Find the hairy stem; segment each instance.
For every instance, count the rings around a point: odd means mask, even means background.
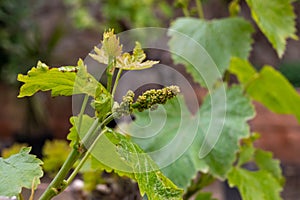
[[[93,123],[86,134],[85,135],[82,140],[82,144],[86,146],[90,146],[88,144],[88,142],[91,137],[91,136],[95,131],[98,127],[99,125],[99,119],[97,118]]]
[[[58,173],[48,187],[41,197],[40,200],[48,200],[57,195],[61,192],[69,185],[76,175],[86,160],[93,147],[94,147],[101,134],[99,134],[92,144],[88,149],[84,156],[79,167],[77,166],[73,172],[70,176],[66,182],[65,179],[68,173],[72,168],[74,164],[80,157],[83,153],[84,152],[79,151],[77,147],[74,146],[74,147],[69,155],[67,159],[61,168]],[[114,115],[113,114],[108,117],[101,123],[99,124],[97,119],[90,128],[88,132],[84,138],[83,137],[83,142],[89,142],[93,137],[94,139],[94,133],[98,133],[100,127],[102,130],[108,123],[114,119]]]
[[[83,114],[86,108],[88,101],[89,96],[87,95],[85,95],[84,98],[81,109],[79,115],[79,121],[77,129],[77,132],[80,133],[81,129]],[[78,144],[79,140],[79,134],[77,134],[77,136],[75,144]]]
[[[68,173],[72,168],[74,164],[79,158],[81,154],[80,153],[77,148],[73,148],[67,159],[61,168],[58,173],[49,185],[46,190],[42,195],[40,198],[40,200],[49,200],[53,197],[57,195],[65,189],[66,185],[64,181],[64,180]]]
[[[102,134],[107,130],[105,128],[97,137],[92,144],[88,149],[84,156],[80,161],[79,163],[74,170],[67,180],[66,183],[68,186],[71,183],[76,176],[79,171],[84,164],[87,160],[90,155],[91,152],[100,138]],[[95,132],[97,133],[99,130],[98,128]]]

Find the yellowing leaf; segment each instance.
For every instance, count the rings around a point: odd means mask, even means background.
[[[245,0],[250,7],[252,16],[255,21],[261,30],[266,36],[273,46],[279,56],[281,58],[285,50],[286,45],[286,41],[288,38],[297,39],[297,36],[295,35],[296,29],[295,17],[296,18],[294,11],[293,13],[293,8],[290,1],[286,0]]]
[[[294,114],[300,123],[300,96],[295,89],[289,82],[281,73],[270,66],[264,66],[260,72],[256,72],[253,66],[247,61],[234,58],[232,61],[230,68],[230,71],[237,76],[239,80],[244,86],[247,93],[255,100],[261,103],[272,111],[277,113],[284,114]]]
[[[154,61],[150,60],[144,61],[146,57],[146,55],[141,47],[141,43],[136,42],[136,45],[133,51],[132,55],[128,53],[123,53],[122,55],[116,56],[116,66],[114,67],[119,68],[125,70],[140,70],[149,68],[158,63],[160,63],[158,61]],[[96,54],[89,54],[92,58],[100,63],[107,64],[109,64],[109,57],[104,48],[98,49],[100,48],[95,47],[94,50]]]
[[[16,196],[21,192],[22,188],[26,188],[31,189],[33,184],[34,190],[40,182],[40,178],[43,176],[43,172],[41,166],[44,163],[35,156],[29,154],[31,147],[21,149],[19,153],[13,155],[6,159],[0,158],[0,178],[1,182],[0,187],[0,196],[5,196],[9,197]]]
[[[114,30],[112,29],[104,33],[103,36],[102,47],[103,51],[107,54],[108,57],[116,57],[121,55],[122,51],[122,45],[119,44],[119,38],[114,34]]]
[[[126,70],[140,70],[144,69],[149,68],[158,63],[160,62],[156,61],[148,60],[144,62],[143,62],[146,57],[146,56],[142,48],[141,47],[140,43],[136,42],[136,45],[133,51],[133,53],[131,56],[129,53],[125,53],[121,56],[117,57],[116,69],[117,68],[118,68]]]
[[[95,54],[91,53],[88,55],[90,56],[95,60],[99,62],[100,63],[104,64],[108,64],[108,57],[104,51],[102,50],[104,49],[99,49],[98,47],[94,47]]]
[[[104,64],[108,64],[109,60],[109,57],[114,58],[120,56],[122,52],[122,45],[119,44],[119,38],[114,34],[114,30],[110,30],[108,31],[103,33],[103,39],[101,42],[102,45],[100,49],[98,47],[94,47],[94,52],[96,53],[91,53],[88,55],[92,57],[92,58],[100,63]]]
[[[14,143],[11,147],[2,149],[1,155],[3,158],[7,158],[14,154],[16,154],[23,148],[28,146],[29,145],[25,144]]]
[[[70,146],[68,144],[65,140],[54,140],[52,141],[46,141],[46,142],[43,148],[43,158],[44,164],[43,166],[44,170],[52,175],[55,175],[63,164],[67,158],[69,153],[71,150]]]
[[[76,73],[74,72],[62,72],[55,68],[50,69],[45,63],[38,62],[37,67],[33,67],[26,75],[18,74],[18,81],[24,82],[20,89],[20,93],[18,97],[32,96],[34,94],[39,91],[47,91],[52,90],[52,96],[64,95],[69,96],[73,94],[74,85],[75,81]]]
[[[96,89],[100,90],[101,92],[109,98],[108,92],[106,90],[93,76],[88,73],[84,64],[82,60],[78,60],[78,66],[74,67],[54,68],[49,69],[49,68],[45,63],[38,62],[37,67],[33,67],[26,75],[18,74],[18,80],[25,83],[20,87],[20,93],[18,97],[31,96],[39,91],[52,91],[52,96],[56,96],[60,95],[69,96],[75,94],[87,94],[90,96],[94,97],[96,93]]]

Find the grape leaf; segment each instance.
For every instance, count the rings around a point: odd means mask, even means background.
[[[273,156],[271,152],[264,151],[259,149],[257,149],[254,155],[254,160],[258,167],[263,170],[268,171],[281,185],[284,183],[284,179],[282,175],[282,171],[280,167],[280,163],[279,160],[275,159],[273,159]]]
[[[183,191],[177,187],[158,170],[158,168],[148,155],[143,152],[142,149],[126,137],[109,129],[108,129],[99,139],[93,149],[88,163],[93,170],[105,170],[108,172],[114,171],[121,176],[127,176],[134,179],[138,182],[141,194],[142,196],[146,193],[149,199],[157,200],[164,199],[180,199]],[[80,135],[81,140],[91,127],[95,120],[87,115],[83,115]],[[78,133],[77,132],[76,125],[78,122],[78,117],[72,117],[70,120],[73,126],[70,130],[70,132],[67,138],[72,140],[71,145],[73,145]],[[89,145],[88,143],[83,145]]]
[[[290,2],[286,0],[274,0],[270,1],[252,0],[245,0],[250,7],[252,16],[255,21],[261,30],[265,35],[273,46],[279,56],[281,58],[285,50],[286,45],[286,41],[288,38],[297,39],[296,32],[295,13],[293,12],[293,8]]]
[[[1,182],[0,187],[0,196],[5,196],[9,197],[16,196],[20,193],[23,187],[25,188],[32,189],[32,185],[35,189],[40,182],[40,178],[43,176],[43,172],[41,166],[44,163],[35,156],[28,154],[32,148],[28,147],[20,150],[18,154],[13,155],[6,159],[0,158],[0,178]]]
[[[247,58],[251,49],[251,45],[252,41],[251,36],[253,29],[250,23],[241,18],[231,18],[206,21],[194,18],[178,18],[172,25],[168,33],[171,37],[169,44],[172,53],[172,57],[175,63],[181,63],[185,65],[187,70],[193,77],[195,81],[200,83],[202,86],[206,86],[211,89],[216,81],[216,80],[221,79],[225,70],[229,67],[230,59],[233,56],[244,58]]]
[[[34,94],[39,91],[52,91],[52,96],[57,96],[61,95],[68,96],[75,94],[87,94],[93,97],[95,96],[96,90],[98,88],[109,98],[108,92],[106,90],[93,76],[88,73],[84,64],[82,60],[78,60],[78,67],[71,67],[71,66],[59,68],[50,68],[45,64],[38,61],[37,67],[33,67],[26,75],[18,74],[18,80],[25,83],[20,87],[20,93],[18,97],[32,96]],[[69,70],[73,68],[75,70]]]
[[[282,74],[270,66],[264,66],[259,73],[255,71],[253,66],[247,61],[237,58],[233,58],[231,64],[230,68],[230,72],[236,75],[241,83],[243,84],[247,93],[255,100],[261,103],[273,112],[283,114],[294,114],[300,123],[300,96],[294,88]]]
[[[152,155],[151,152],[164,147],[180,134],[185,137],[180,138],[177,145],[172,144],[170,151],[165,151],[159,156],[151,156],[156,163],[162,163],[164,159],[174,156],[175,150],[183,150],[181,157],[176,160],[171,164],[163,169],[163,173],[177,185],[186,189],[190,183],[190,180],[196,175],[197,171],[201,171],[205,173],[209,172],[216,177],[225,178],[232,165],[236,159],[236,153],[239,148],[239,139],[249,136],[249,127],[246,122],[249,119],[254,116],[253,108],[249,98],[245,97],[240,87],[235,86],[226,90],[226,98],[224,103],[222,88],[219,88],[211,94],[212,96],[205,99],[203,104],[198,112],[195,116],[191,115],[186,107],[183,107],[184,102],[179,97],[180,104],[175,100],[171,100],[164,106],[167,113],[166,118],[160,110],[152,111],[152,121],[164,123],[164,128],[158,127],[159,131],[154,136],[142,139],[134,138],[134,141],[141,146],[144,150]],[[221,131],[218,138],[211,137],[217,140],[214,144],[212,140],[212,148],[206,156],[200,155],[204,152],[202,148],[210,138],[204,139],[210,126],[212,128],[208,135],[218,135],[217,131]],[[154,129],[149,128],[145,129],[131,125],[128,132],[133,133],[133,135],[142,137],[145,135],[153,135]],[[136,113],[136,119],[135,123],[141,126],[148,120],[149,122],[149,117],[143,113]],[[192,143],[185,143],[188,139]],[[183,149],[179,149],[183,146],[188,145]],[[221,127],[221,129],[215,128],[216,127]],[[222,115],[226,112],[226,116]],[[211,113],[212,109],[214,113]]]
[[[114,170],[118,174],[122,176],[129,176],[137,181],[142,197],[145,193],[149,200],[154,200],[169,199],[171,200],[182,199],[183,190],[178,188],[167,178],[159,171],[157,166],[147,154],[137,145],[124,135],[117,133],[110,129],[108,129],[97,143],[97,144],[93,150],[92,154],[94,158],[94,162],[95,164],[95,159],[100,158],[98,161],[99,167],[104,170],[110,171]]]
[[[228,175],[228,179],[231,187],[237,186],[239,190],[243,199],[248,200],[258,200],[256,199],[265,200],[281,200],[280,193],[282,189],[281,186],[276,179],[271,174],[266,171],[262,170],[256,171],[250,171],[240,168],[233,168]]]
[[[82,118],[81,129],[79,134],[77,129],[79,124],[79,119],[77,116],[73,116],[70,118],[70,122],[72,126],[68,135],[67,134],[67,139],[71,141],[70,144],[71,147],[73,147],[78,136],[81,139],[83,139],[86,134],[91,127],[93,123],[97,120],[87,115],[83,115]]]
[[[158,63],[160,62],[158,61],[154,61],[150,60],[144,61],[146,59],[146,55],[141,47],[141,44],[137,42],[136,43],[134,50],[133,48],[133,53],[131,56],[129,53],[125,53],[118,57],[117,56],[116,63],[116,68],[118,68],[126,70],[140,70],[149,68]]]
[[[119,68],[125,70],[140,70],[149,68],[158,63],[160,63],[158,61],[154,61],[150,60],[144,61],[146,59],[146,55],[141,47],[141,44],[137,41],[132,54],[126,53],[121,54],[121,50],[122,49],[118,48],[118,51],[120,51],[120,55],[116,56],[116,68]],[[92,58],[100,63],[109,64],[108,61],[108,55],[106,52],[105,48],[101,47],[103,48],[100,49],[96,47],[94,48],[95,54],[89,54]],[[118,44],[113,45],[118,47]]]
[[[243,199],[250,199],[248,200],[257,199],[267,200],[280,199],[280,194],[281,188],[284,182],[280,165],[279,161],[272,158],[272,153],[257,149],[253,146],[253,142],[258,138],[256,133],[256,135],[251,135],[250,137],[243,140],[241,149],[239,153],[238,164],[228,173],[228,177],[229,183],[232,188],[234,186],[238,187]],[[255,163],[258,169],[255,171],[249,171],[240,167],[248,162]],[[272,191],[272,194],[269,192]]]

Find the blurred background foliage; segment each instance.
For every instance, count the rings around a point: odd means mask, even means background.
[[[109,28],[114,28],[116,33],[134,28],[154,26],[155,27],[168,27],[172,20],[179,16],[185,15],[184,10],[189,9],[192,16],[196,14],[196,6],[193,1],[185,0],[168,0],[164,1],[154,0],[128,0],[124,1],[118,0],[67,0],[59,1],[55,0],[50,2],[43,0],[0,0],[0,9],[0,81],[11,84],[17,84],[15,76],[19,73],[25,73],[30,68],[36,64],[39,59],[46,63],[65,64],[70,64],[71,56],[63,55],[64,51],[55,51],[60,47],[68,46],[63,42],[68,38],[72,38],[72,34],[87,32],[86,37],[100,33]],[[297,87],[299,87],[299,75],[300,59],[292,62],[288,60],[277,66],[284,75]],[[221,10],[220,6],[226,8],[231,1],[227,0],[202,0],[205,13],[207,18],[219,17],[221,16],[210,16],[211,8],[219,9],[219,15],[227,15],[227,9]],[[52,12],[60,13],[58,18],[49,17]],[[69,43],[75,43],[77,38],[73,39]],[[79,51],[74,49],[75,55]],[[60,63],[63,59],[66,63]],[[87,49],[84,55],[88,54]],[[70,54],[67,50],[65,54]],[[297,73],[293,73],[294,69]]]
[[[132,28],[150,26],[165,26],[163,22],[171,18],[173,14],[172,8],[167,1],[149,0],[139,0],[141,1],[131,0],[122,1],[118,0],[106,0],[102,1],[98,0],[64,0],[65,5],[69,8],[69,15],[73,22],[74,26],[81,29],[84,28],[95,28],[98,23],[98,28],[103,30],[108,27],[112,27],[118,32]]]
[[[60,33],[58,29],[54,30],[50,38],[46,42],[43,37],[41,29],[38,25],[35,15],[45,1],[40,1],[24,0],[20,1],[16,0],[0,0],[0,23],[1,27],[0,32],[0,57],[1,61],[0,68],[1,81],[16,84],[16,73],[24,73],[40,59],[47,61],[51,58],[51,54],[60,37]]]
[[[0,0],[0,57],[1,61],[0,66],[0,81],[8,83],[16,84],[16,74],[21,73],[25,73],[31,67],[35,65],[38,60],[48,63],[51,61],[55,48],[63,37],[67,37],[69,33],[75,30],[79,31],[92,30],[98,33],[102,32],[109,27],[114,29],[118,32],[138,27],[155,26],[166,27],[173,14],[173,9],[167,1],[149,0],[140,0],[142,1],[130,0],[123,1],[117,0],[66,0],[59,2],[57,1],[56,9],[62,9],[65,15],[54,26],[50,33],[45,34],[43,28],[48,25],[40,19],[45,14],[41,12],[51,12],[47,6],[49,3],[44,0]]]

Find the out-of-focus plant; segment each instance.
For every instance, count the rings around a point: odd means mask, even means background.
[[[61,32],[59,28],[55,29],[48,40],[45,41],[35,15],[44,2],[45,1],[34,2],[31,0],[24,0],[20,1],[16,0],[0,0],[0,22],[1,26],[0,33],[0,57],[1,61],[0,70],[0,80],[10,83],[16,83],[16,73],[24,73],[35,64],[38,59],[49,61],[54,48],[61,37]]]
[[[23,148],[29,146],[26,144],[16,143],[11,146],[7,148],[4,148],[1,153],[1,157],[6,158],[10,157],[12,155],[16,154]]]
[[[134,0],[128,0],[124,1],[116,0],[107,0],[103,1],[97,0],[64,0],[65,5],[68,7],[68,13],[75,27],[80,28],[99,28],[103,30],[107,27],[114,27],[115,31],[120,31],[132,28],[142,27],[149,26],[162,26],[164,21],[170,19],[173,15],[173,11],[171,6],[167,1],[149,0],[142,0],[138,1]]]
[[[43,164],[44,171],[50,174],[51,175],[55,175],[58,171],[68,156],[68,155],[71,150],[71,149],[67,142],[63,140],[55,140],[51,141],[46,141],[46,142],[43,148],[43,158],[44,166]]]
[[[280,65],[279,70],[290,82],[294,87],[300,87],[300,62],[290,62],[288,63],[282,63],[284,64]]]

